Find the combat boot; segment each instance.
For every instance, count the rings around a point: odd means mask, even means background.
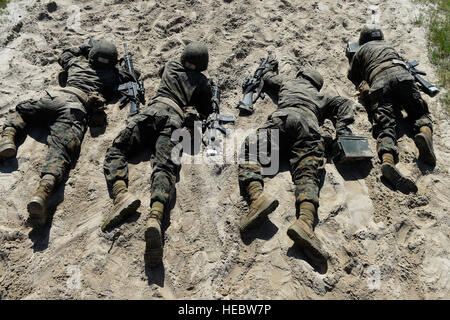
[[[15,129],[11,127],[6,127],[2,133],[0,139],[0,159],[5,159],[13,157],[16,155],[17,149],[14,141],[16,133],[16,129]]]
[[[433,148],[432,133],[431,129],[427,126],[422,126],[419,133],[414,137],[414,141],[419,151],[419,159],[432,166],[436,166],[436,159]]]
[[[381,171],[383,176],[398,190],[406,194],[410,193],[414,193],[418,191],[416,184],[410,179],[402,175],[398,169],[395,166],[394,158],[392,154],[388,153],[384,153],[382,156],[382,162]]]
[[[274,211],[278,207],[279,201],[272,196],[264,192],[263,191],[261,182],[256,181],[252,181],[249,185],[247,189],[250,199],[249,211],[247,215],[242,218],[240,222],[240,231],[244,232],[259,225],[267,215]]]
[[[315,234],[313,230],[314,216],[316,210],[314,204],[310,202],[305,201],[300,204],[300,214],[298,219],[289,227],[287,231],[287,235],[299,246],[304,249],[308,250],[313,256],[313,257],[322,261],[324,260],[328,260],[330,256],[327,251],[323,248],[321,243]]]
[[[46,223],[47,219],[47,213],[46,211],[49,197],[54,188],[56,179],[53,175],[47,174],[42,178],[38,187],[32,196],[27,206],[27,209],[29,214],[29,218],[28,223],[33,227],[41,227]]]
[[[121,180],[117,180],[113,186],[113,208],[108,217],[102,225],[101,230],[105,232],[105,231],[115,227],[136,212],[139,207],[141,203],[133,194],[128,191],[125,181]]]
[[[144,256],[144,261],[147,266],[154,267],[158,265],[162,262],[163,250],[163,242],[161,228],[161,223],[164,209],[164,205],[160,202],[156,201],[152,204],[150,215],[148,220],[146,224],[145,236],[146,246],[146,250]]]

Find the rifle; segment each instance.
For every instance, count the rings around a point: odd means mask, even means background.
[[[420,85],[420,89],[425,93],[431,97],[435,96],[440,92],[438,88],[430,83],[423,79],[420,75],[426,75],[426,72],[421,71],[414,68],[420,64],[416,61],[412,61],[410,62],[406,62],[406,68]],[[346,55],[350,62],[355,54],[359,49],[358,43],[352,42],[348,42],[346,50]]]
[[[406,62],[407,70],[414,76],[415,80],[419,83],[422,90],[424,92],[431,97],[435,96],[440,92],[438,88],[430,83],[423,79],[420,75],[426,75],[426,73],[422,71],[416,69],[415,67],[419,65],[420,64],[416,61],[412,61],[410,62]]]
[[[272,56],[272,52],[268,50],[268,54],[266,58],[262,58],[261,61],[252,78],[246,77],[242,86],[244,96],[242,101],[239,102],[237,106],[244,114],[251,114],[254,112],[253,105],[259,98],[264,99],[266,95],[262,92],[263,84],[262,77],[265,73],[266,68]],[[255,99],[252,95],[256,94]]]
[[[121,62],[124,62],[126,73],[134,80],[120,85],[114,89],[122,94],[122,97],[119,101],[123,107],[130,101],[130,107],[129,114],[132,115],[139,112],[140,103],[145,104],[145,89],[142,81],[138,80],[135,69],[134,70],[131,54],[128,52],[126,43],[124,43],[124,58],[121,59]]]
[[[230,115],[221,115],[219,110],[220,98],[220,93],[218,81],[217,82],[211,81],[213,92],[213,96],[211,101],[212,105],[213,112],[209,115],[207,120],[203,120],[202,124],[203,130],[205,133],[203,140],[207,148],[206,152],[207,156],[212,156],[217,155],[220,151],[220,139],[218,133],[220,131],[226,136],[228,133],[227,129],[222,126],[222,124],[231,123],[235,124],[235,117]]]

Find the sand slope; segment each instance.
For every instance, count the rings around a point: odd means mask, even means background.
[[[0,298],[5,299],[47,299],[58,298],[81,299],[113,298],[124,299],[321,299],[450,298],[449,219],[450,187],[450,127],[438,99],[427,98],[435,120],[435,148],[439,165],[432,171],[417,162],[418,153],[410,136],[405,134],[399,139],[401,170],[416,179],[419,189],[417,195],[405,195],[380,182],[379,163],[374,158],[372,168],[336,167],[329,162],[320,198],[319,221],[316,232],[332,256],[327,266],[317,266],[306,258],[286,235],[286,230],[295,219],[293,186],[289,171],[285,169],[275,177],[266,179],[266,189],[279,197],[280,205],[261,229],[241,238],[237,224],[247,208],[238,190],[236,165],[183,165],[177,185],[177,201],[165,223],[164,268],[145,269],[143,260],[144,244],[143,231],[148,214],[150,165],[148,152],[143,152],[132,159],[130,166],[130,188],[143,202],[138,215],[110,233],[102,233],[99,227],[112,204],[102,170],[106,149],[125,124],[126,110],[110,104],[107,130],[89,129],[82,144],[81,154],[65,185],[58,188],[50,203],[51,221],[44,229],[32,231],[25,226],[27,200],[39,181],[39,171],[44,158],[46,131],[33,129],[20,147],[17,159],[0,163]],[[349,97],[355,92],[346,77],[347,61],[344,54],[345,42],[357,39],[359,30],[366,21],[377,18],[367,8],[377,9],[386,37],[406,58],[419,60],[430,81],[436,82],[437,78],[428,60],[424,28],[411,23],[420,9],[406,0],[382,1],[330,1],[273,0],[137,1],[104,0],[99,2],[59,0],[56,10],[45,1],[17,1],[10,5],[11,15],[3,18],[0,41],[8,47],[0,47],[0,124],[4,123],[7,112],[23,99],[31,98],[50,85],[58,85],[57,76],[60,70],[56,60],[62,48],[94,38],[109,37],[120,47],[124,40],[134,55],[135,65],[142,70],[149,100],[158,84],[157,70],[163,62],[179,56],[183,44],[190,40],[204,40],[210,48],[210,66],[207,75],[222,77],[222,112],[237,115],[236,104],[241,97],[240,86],[245,76],[254,71],[259,59],[272,49],[279,59],[281,72],[293,76],[298,67],[310,63],[324,74],[326,91]],[[237,118],[236,129],[256,129],[276,107],[269,99],[258,102],[255,115]],[[358,107],[354,133],[370,136],[370,125],[363,107]],[[375,141],[370,139],[371,147],[375,151]]]

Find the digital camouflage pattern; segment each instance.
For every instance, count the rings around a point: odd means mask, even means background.
[[[206,116],[212,111],[211,100],[212,94],[211,87],[208,80],[202,73],[185,69],[179,62],[169,61],[160,72],[161,81],[154,100],[150,101],[148,106],[145,110],[129,119],[126,128],[120,132],[107,152],[104,163],[104,172],[109,185],[120,179],[128,182],[128,170],[127,159],[130,153],[139,146],[154,147],[155,151],[151,158],[151,163],[153,170],[151,177],[151,203],[158,201],[166,205],[169,203],[171,194],[175,187],[176,176],[181,166],[172,160],[172,151],[177,143],[171,140],[172,131],[183,128],[185,119],[171,106],[165,103],[157,101],[158,97],[168,98],[175,103],[184,111],[189,106],[195,107],[199,114]]]
[[[55,176],[56,180],[60,182],[80,150],[80,146],[86,130],[88,113],[90,113],[74,94],[62,91],[58,88],[51,88],[44,91],[38,99],[32,99],[19,103],[9,116],[3,127],[12,127],[16,129],[18,134],[24,133],[28,124],[40,124],[45,123],[51,129],[47,139],[48,150],[45,162],[41,171],[41,176],[48,174]],[[89,53],[86,44],[64,51],[58,60],[62,68],[68,72],[67,85],[75,87],[85,92],[98,92],[106,94],[112,94],[112,87],[120,83],[121,78],[117,68],[95,70],[89,65],[88,61],[79,56]]]
[[[68,72],[67,86],[75,87],[87,93],[94,92],[98,92],[104,96],[106,100],[110,99],[114,93],[113,89],[120,83],[125,82],[118,68],[114,67],[108,68],[94,68],[86,58],[90,51],[91,46],[85,45],[81,45],[83,46],[66,49],[59,57],[58,62],[64,70]]]
[[[163,97],[171,99],[173,101],[184,110],[185,110],[187,106],[195,106],[198,113],[205,117],[212,112],[212,106],[211,102],[212,96],[212,90],[208,78],[200,72],[194,71],[187,69],[178,61],[168,61],[165,65],[161,71],[160,69],[161,79],[160,84],[156,93],[156,97]]]
[[[83,106],[77,97],[72,94],[63,92],[56,90],[47,90],[42,93],[42,97],[36,100],[32,99],[19,103],[16,107],[16,112],[10,115],[5,123],[5,127],[11,127],[15,128],[18,134],[24,133],[28,124],[35,124],[48,123],[50,130],[47,140],[48,150],[45,162],[41,171],[41,176],[48,174],[52,174],[59,183],[74,158],[75,158],[80,149],[81,142],[83,138],[86,128],[86,115]]]
[[[294,107],[303,106],[309,109],[315,114],[320,125],[327,118],[332,121],[336,129],[338,135],[351,134],[348,125],[354,122],[354,111],[351,101],[343,97],[337,96],[332,96],[319,92],[317,89],[309,80],[302,77],[290,78],[284,78],[274,72],[267,72],[263,78],[264,82],[263,91],[267,93],[275,101],[277,101],[278,109],[282,109],[288,107]]]
[[[175,185],[176,176],[180,169],[180,165],[172,162],[172,150],[177,143],[171,140],[173,130],[182,128],[183,124],[182,118],[172,107],[160,102],[156,102],[151,104],[142,112],[130,118],[125,129],[120,132],[113,142],[112,146],[108,148],[104,163],[104,171],[107,182],[112,186],[116,180],[124,180],[128,185],[128,169],[127,158],[129,154],[143,144],[146,147],[154,147],[155,152],[151,155],[151,164],[153,169],[151,179],[151,202],[158,201],[164,204],[168,204]]]
[[[413,76],[404,68],[400,66],[395,66],[382,71],[376,75],[369,89],[369,98],[371,105],[371,117],[373,124],[373,134],[377,141],[377,152],[380,158],[382,154],[387,152],[393,154],[396,162],[398,161],[398,153],[396,129],[396,114],[403,108],[407,113],[409,118],[413,123],[414,130],[417,134],[421,126],[427,126],[432,130],[432,120],[427,104],[422,98]],[[364,80],[368,82],[371,72],[379,65],[384,62],[394,59],[401,59],[397,52],[383,41],[370,41],[362,46],[355,54],[351,62],[348,77],[357,87]]]
[[[320,133],[320,124],[327,118],[331,119],[336,127],[338,135],[352,133],[347,126],[354,121],[354,114],[353,107],[350,101],[341,97],[332,97],[321,93],[307,80],[302,78],[284,79],[272,72],[268,72],[264,77],[264,91],[270,94],[278,103],[278,110],[271,114],[265,124],[257,130],[256,137],[248,136],[244,143],[244,153],[240,155],[239,176],[240,188],[245,191],[250,181],[259,181],[263,183],[261,163],[243,163],[244,159],[256,159],[255,155],[249,154],[249,150],[257,150],[251,146],[257,144],[265,150],[271,150],[267,145],[275,143],[271,137],[269,129],[279,129],[279,145],[272,145],[273,150],[279,150],[280,154],[289,150],[288,154],[292,179],[296,187],[295,193],[297,205],[304,201],[313,202],[317,208],[319,204],[318,196],[320,180],[324,163],[324,143]]]

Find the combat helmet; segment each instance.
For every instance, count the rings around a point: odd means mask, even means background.
[[[368,42],[376,40],[384,40],[384,36],[382,31],[379,27],[375,26],[364,26],[360,33],[359,42],[360,46]]]
[[[296,77],[302,77],[310,81],[319,92],[323,86],[324,82],[324,80],[322,76],[319,72],[314,69],[310,68],[304,68],[306,69],[302,69],[297,73]]]
[[[193,41],[188,44],[184,49],[181,55],[181,63],[184,65],[186,61],[194,65],[195,65],[195,71],[202,71],[206,70],[208,66],[209,56],[207,47],[201,42]]]
[[[89,53],[89,62],[95,67],[100,68],[113,67],[117,64],[118,58],[118,52],[116,46],[112,43],[106,40],[100,40],[94,42],[91,49]]]

